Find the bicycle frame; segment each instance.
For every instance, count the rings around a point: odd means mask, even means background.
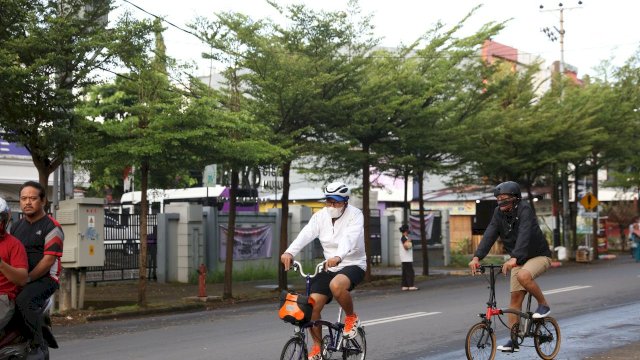
[[[341,321],[344,313],[343,309],[339,306],[338,315],[336,322],[332,322],[320,319],[311,321],[307,323],[295,327],[296,336],[301,336],[304,341],[306,341],[306,336],[305,329],[310,329],[315,326],[326,327],[328,331],[328,335],[330,340],[326,349],[333,352],[338,351],[343,351],[343,340],[340,335],[344,328],[344,323]],[[303,273],[302,266],[298,261],[294,261],[292,265],[293,269],[298,271],[305,279],[306,296],[310,296],[311,292],[311,279],[317,275],[320,271],[324,270],[326,260],[316,265],[314,274]],[[359,344],[355,343],[360,352]]]
[[[485,269],[489,269],[490,285],[490,293],[489,300],[487,303],[487,308],[485,314],[479,314],[479,316],[490,323],[493,316],[505,314],[513,314],[524,320],[524,324],[517,335],[526,337],[532,334],[532,324],[531,301],[532,295],[527,292],[527,297],[526,312],[522,312],[514,309],[506,309],[498,308],[496,298],[495,292],[496,270],[502,268],[502,265],[497,265],[491,264],[489,265],[480,265],[480,272],[484,273]]]

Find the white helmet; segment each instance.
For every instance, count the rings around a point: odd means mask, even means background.
[[[9,225],[11,221],[11,214],[10,209],[6,201],[2,198],[0,198],[0,237],[4,236],[7,232]]]
[[[324,194],[325,198],[331,198],[337,201],[347,201],[351,193],[350,189],[347,185],[342,182],[332,182],[325,187]]]

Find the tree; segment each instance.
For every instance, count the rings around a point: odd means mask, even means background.
[[[608,204],[604,206],[604,212],[610,221],[617,223],[620,231],[621,251],[626,252],[625,248],[626,242],[624,230],[626,229],[635,222],[638,216],[638,212],[632,201],[621,201],[614,203]]]
[[[611,157],[609,178],[608,183],[612,186],[617,186],[627,189],[634,189],[640,192],[640,144],[637,140],[637,135],[640,131],[640,50],[622,66],[614,71],[613,81],[610,85],[612,93],[606,108],[613,112],[610,123],[620,122],[621,126],[611,134],[611,141],[617,147],[617,151],[610,151]],[[640,213],[640,200],[637,204],[637,209]]]
[[[130,72],[118,76],[114,83],[91,88],[80,112],[89,119],[83,124],[91,130],[82,145],[82,150],[78,152],[84,161],[96,164],[103,164],[113,169],[121,169],[127,166],[134,166],[139,174],[141,187],[140,218],[140,256],[138,306],[146,306],[147,268],[147,227],[149,175],[155,169],[174,166],[192,155],[185,150],[193,139],[202,135],[197,122],[190,122],[183,115],[186,99],[178,88],[169,81],[167,71],[168,65],[172,62],[166,57],[160,22],[134,21],[126,15],[121,21],[126,22],[131,35],[129,52],[121,54],[123,62]]]
[[[413,85],[406,88],[414,100],[400,112],[398,132],[399,141],[407,146],[396,147],[417,178],[420,226],[420,232],[422,247],[423,275],[429,274],[423,190],[425,172],[440,173],[450,170],[459,158],[456,153],[458,141],[452,140],[464,135],[463,129],[467,120],[479,112],[488,95],[483,92],[484,82],[490,70],[479,61],[473,59],[482,43],[502,29],[502,24],[489,23],[470,36],[458,38],[456,34],[475,10],[474,8],[464,19],[450,29],[443,32],[441,26],[437,26],[418,41],[427,43],[422,47],[416,49],[416,57],[405,61],[415,75],[410,77]]]
[[[198,97],[191,102],[185,113],[186,117],[202,123],[202,132],[193,145],[201,149],[207,149],[207,152],[200,152],[199,159],[201,164],[217,163],[230,170],[229,219],[227,229],[225,268],[223,298],[233,298],[232,285],[234,236],[235,235],[237,192],[239,185],[238,175],[243,168],[254,168],[258,166],[272,163],[286,154],[282,149],[270,141],[272,136],[269,128],[257,121],[245,106],[247,100],[241,96],[240,89],[241,85],[237,72],[237,67],[232,63],[224,73],[228,86],[220,91],[212,90],[202,83],[196,93]]]
[[[427,170],[436,170],[442,167],[441,163],[451,156],[452,150],[447,137],[453,134],[451,129],[477,108],[479,96],[477,91],[482,83],[481,67],[470,62],[482,41],[498,30],[500,26],[487,26],[472,36],[456,39],[456,34],[467,18],[444,32],[440,24],[409,46],[394,52],[378,51],[371,53],[350,95],[341,100],[341,117],[337,117],[336,132],[338,140],[329,159],[335,163],[334,167],[349,170],[351,174],[361,174],[363,186],[363,205],[365,216],[365,239],[368,245],[369,184],[371,168],[400,170],[406,174],[411,172],[419,179],[420,219],[424,220],[424,205],[422,197],[423,174]],[[427,241],[424,221],[421,221],[421,239],[423,246],[423,272],[428,275]]]
[[[301,5],[294,5],[284,9],[273,3],[269,3],[289,20],[289,26],[282,27],[265,20],[255,21],[241,14],[218,14],[215,21],[200,19],[194,26],[215,50],[238,59],[239,75],[244,82],[243,93],[249,100],[249,110],[255,118],[267,125],[274,137],[272,141],[285,151],[285,156],[278,160],[283,178],[283,190],[280,202],[282,210],[281,225],[280,254],[287,248],[289,177],[292,161],[309,152],[313,142],[322,137],[321,133],[327,117],[332,115],[330,104],[333,99],[344,90],[351,64],[348,59],[357,54],[364,45],[357,43],[353,40],[362,34],[361,29],[354,26],[344,12],[314,12]],[[279,285],[283,290],[287,288],[286,273],[281,265],[279,273]],[[217,41],[223,37],[234,41]]]
[[[115,44],[122,40],[124,35],[121,29],[105,30],[107,16],[112,1],[76,0],[54,1],[32,0],[1,0],[2,17],[0,17],[0,109],[0,127],[4,130],[3,139],[22,144],[30,152],[34,164],[38,171],[40,183],[46,186],[50,175],[74,149],[81,124],[75,112],[79,98],[73,91],[89,85],[94,81],[93,72],[112,63],[116,57]]]

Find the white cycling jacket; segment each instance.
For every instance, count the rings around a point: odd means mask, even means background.
[[[338,255],[342,260],[338,266],[327,269],[330,271],[338,271],[347,266],[356,265],[366,271],[366,258],[363,225],[364,221],[362,211],[352,205],[348,205],[343,215],[332,224],[332,219],[325,208],[315,213],[311,218],[308,224],[304,227],[296,238],[290,245],[285,252],[295,256],[307,245],[318,237],[322,246],[325,259],[331,258]]]

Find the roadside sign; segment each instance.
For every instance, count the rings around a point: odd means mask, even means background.
[[[580,201],[580,202],[584,207],[585,209],[590,210],[591,210],[597,207],[599,203],[598,199],[590,192],[589,192],[584,195]]]

